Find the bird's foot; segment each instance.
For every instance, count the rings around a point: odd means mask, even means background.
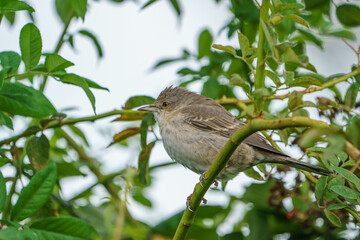
[[[202,184],[205,179],[205,173],[207,172],[205,172],[201,174],[199,178],[199,182],[201,186],[202,187],[204,188]],[[214,190],[217,189],[217,188],[219,184],[217,180],[215,180],[213,184],[214,184],[214,187],[209,188],[212,189]]]
[[[194,212],[194,210],[192,210],[190,206],[190,202],[192,194],[190,194],[187,198],[186,204],[187,208],[190,212]],[[206,205],[207,203],[207,201],[204,197],[202,200],[203,205]]]

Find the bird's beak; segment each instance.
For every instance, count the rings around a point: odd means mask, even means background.
[[[143,111],[156,112],[160,109],[159,108],[153,105],[146,105],[148,106],[144,106],[138,109],[138,111]]]

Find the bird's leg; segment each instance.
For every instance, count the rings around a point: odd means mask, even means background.
[[[186,205],[187,207],[190,212],[194,212],[195,211],[191,209],[190,206],[190,202],[192,194],[190,194],[187,198]],[[206,205],[207,203],[207,201],[204,197],[202,200],[203,205]]]
[[[205,172],[201,174],[199,178],[199,182],[201,186],[202,187],[204,188],[202,184],[205,179],[205,173],[207,172]],[[214,187],[211,187],[211,189],[215,190],[215,188],[216,190],[219,184],[217,180],[215,180],[213,184],[214,184]]]

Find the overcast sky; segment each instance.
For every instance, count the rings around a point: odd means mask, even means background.
[[[226,4],[215,5],[215,1],[199,1],[185,0],[180,2],[183,7],[183,14],[180,20],[167,2],[161,1],[142,11],[139,10],[141,5],[130,2],[123,4],[115,4],[105,1],[91,2],[84,22],[76,21],[70,26],[70,32],[75,32],[81,29],[89,30],[97,36],[104,50],[104,58],[99,60],[92,44],[81,36],[75,38],[76,52],[65,45],[59,55],[75,63],[68,71],[88,78],[110,89],[111,93],[95,90],[97,113],[121,108],[129,97],[135,95],[149,95],[155,98],[164,87],[177,83],[176,72],[182,64],[170,65],[151,72],[152,66],[161,59],[179,56],[184,47],[193,51],[197,49],[198,34],[207,27],[212,33],[216,43],[224,45],[230,44],[237,47],[237,39],[227,40],[225,32],[218,36],[220,29],[230,17]],[[130,211],[138,218],[152,224],[166,218],[183,209],[186,198],[192,191],[199,176],[177,164],[156,172],[152,187],[147,190],[148,197],[153,200],[154,208],[148,209],[130,201]],[[121,169],[128,165],[136,166],[139,149],[138,143],[127,149],[116,146],[106,149],[113,134],[122,130],[129,124],[109,123],[112,118],[95,123],[79,125],[85,132],[92,145],[89,155],[96,157],[104,163],[103,172],[108,173]],[[350,71],[349,66],[356,62],[356,57],[344,43],[336,39],[327,39],[323,51],[314,46],[307,48],[310,59],[320,73],[326,76],[341,72],[345,73]],[[81,89],[71,85],[62,84],[50,79],[45,94],[59,111],[71,107],[77,107],[75,111],[67,112],[70,117],[88,116],[93,114],[90,103]],[[62,29],[62,24],[56,14],[53,1],[33,1],[28,2],[37,11],[34,15],[37,26],[41,32],[43,44],[43,52],[52,52]],[[0,51],[19,51],[19,30],[30,20],[23,14],[19,14],[14,27],[10,28],[4,19],[0,26]],[[64,182],[64,197],[69,198],[94,182],[94,177],[84,178],[72,178]],[[228,184],[227,192],[237,194],[244,191],[243,187],[251,181],[242,174]],[[150,165],[171,161],[158,141],[151,157]],[[226,193],[217,193],[211,191],[207,194],[208,204],[223,203],[227,201]],[[100,186],[97,197],[92,200],[96,203],[103,201],[104,193]],[[13,133],[0,127],[0,138]],[[15,121],[15,132],[21,132],[23,128],[18,128]],[[195,85],[192,90],[199,90]]]

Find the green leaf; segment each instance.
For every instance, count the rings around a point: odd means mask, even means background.
[[[22,1],[18,1],[14,0],[11,1],[7,0],[3,1],[5,0],[1,1],[0,2],[0,11],[5,12],[12,12],[26,10],[30,12],[34,12],[35,11],[31,6],[26,3]]]
[[[288,85],[291,87],[298,86],[307,88],[311,86],[311,85],[320,86],[321,84],[321,83],[317,78],[310,76],[301,76],[296,78],[292,81],[290,81]]]
[[[31,223],[30,228],[39,236],[41,240],[43,239],[62,240],[64,239],[69,240],[82,240],[95,239],[98,235],[95,229],[91,225],[84,221],[80,219],[68,216],[64,216],[62,217],[52,217],[42,218]]]
[[[55,164],[51,163],[34,175],[27,186],[23,188],[17,201],[11,212],[11,219],[16,221],[20,221],[25,219],[31,216],[37,212],[48,200],[51,195],[53,188],[55,185],[57,177]]]
[[[0,158],[0,167],[1,167],[9,163],[11,163],[11,160],[7,158],[1,157]]]
[[[43,93],[31,87],[29,87],[19,83],[15,83],[5,82],[2,89],[0,89],[0,110],[8,113],[12,115],[16,115],[27,116],[36,118],[40,118],[49,116],[56,113],[55,109],[49,101],[43,94]]]
[[[72,132],[78,136],[83,140],[87,147],[88,145],[89,147],[89,144],[85,135],[81,129],[74,125],[69,125],[69,127],[72,131]]]
[[[332,166],[331,165],[331,169],[335,171],[345,178],[348,181],[352,183],[356,186],[357,190],[360,191],[360,180],[355,174],[348,170],[340,167]]]
[[[281,12],[297,10],[303,9],[305,7],[302,4],[298,3],[285,3],[287,2],[283,3],[276,4],[275,11],[276,12]]]
[[[308,28],[309,28],[309,25],[306,20],[305,20],[301,17],[299,15],[293,14],[287,14],[289,15],[285,15],[284,18],[286,18],[290,20],[300,24]]]
[[[343,29],[341,30],[335,30],[327,32],[326,34],[330,36],[334,36],[336,37],[348,39],[354,41],[356,40],[356,35],[352,32],[348,30]]]
[[[227,52],[233,55],[234,56],[236,56],[236,52],[234,48],[231,46],[225,46],[217,44],[213,44],[212,47],[219,50]]]
[[[7,68],[7,71],[4,73],[12,74],[16,72],[17,71],[21,61],[21,57],[15,52],[9,51],[7,52],[1,52],[0,55],[0,62],[3,67],[3,68]],[[1,89],[1,85],[0,83],[0,87]]]
[[[6,198],[6,183],[4,178],[1,172],[0,173],[0,211],[1,213],[4,206]]]
[[[265,181],[265,179],[256,171],[252,168],[250,168],[243,171],[248,177],[249,177],[259,181]]]
[[[138,162],[139,176],[139,180],[141,184],[145,186],[149,184],[149,178],[148,174],[149,168],[149,159],[151,151],[153,148],[156,142],[157,141],[155,141],[150,143],[145,147],[147,148],[142,149],[140,153]]]
[[[33,23],[29,23],[23,27],[20,34],[20,47],[23,61],[24,61],[26,68],[26,70],[29,70],[37,65],[40,59],[41,55],[42,45],[42,41],[41,37],[40,32],[36,26]]]
[[[93,94],[89,88],[89,86],[85,78],[79,76],[71,73],[72,74],[67,74],[60,77],[60,80],[64,83],[75,85],[80,87],[83,89],[91,103],[94,113],[96,112],[95,102],[95,98]]]
[[[79,33],[84,36],[88,37],[92,41],[95,46],[96,47],[99,58],[102,58],[103,56],[103,51],[101,46],[99,42],[95,36],[95,35],[90,32],[86,30],[80,30]]]
[[[198,44],[198,59],[200,59],[204,57],[204,56],[208,56],[210,53],[211,47],[213,40],[213,38],[211,34],[208,30],[203,30],[205,31],[202,31],[199,37]]]
[[[324,195],[327,183],[327,181],[328,177],[326,176],[321,176],[317,182],[315,186],[315,195],[316,199],[319,204],[322,199]]]
[[[0,112],[0,125],[3,125],[13,130],[13,124],[11,118],[10,118],[1,111]]]
[[[336,14],[338,18],[339,21],[344,25],[350,27],[355,27],[360,25],[360,7],[354,4],[342,4],[336,8]]]
[[[132,198],[137,202],[147,207],[152,207],[152,204],[150,200],[144,196],[143,192],[141,191],[137,188],[135,188],[135,190],[132,195]]]
[[[351,118],[348,124],[347,123],[346,134],[347,138],[351,141],[351,143],[358,147],[360,147],[360,116],[355,115],[355,116]]]
[[[360,197],[360,193],[348,187],[341,185],[333,185],[335,186],[331,186],[330,190],[331,190],[341,196],[348,199],[359,199]]]
[[[265,37],[269,45],[272,55],[275,59],[278,59],[278,52],[277,52],[275,47],[276,43],[276,38],[272,36],[274,35],[272,33],[271,35],[271,30],[265,22],[261,19],[260,18],[261,25],[265,35]]]
[[[0,234],[0,240],[27,240],[31,239],[38,240],[37,236],[27,230],[30,230],[26,228],[23,230],[19,230],[19,229],[12,226],[9,227],[1,229]]]
[[[56,163],[57,169],[58,178],[70,177],[75,176],[85,176],[87,175],[80,171],[80,166],[79,162],[68,162],[62,161]]]
[[[331,187],[338,185],[343,185],[345,184],[345,180],[341,177],[338,176],[338,177],[331,179],[328,183],[326,187],[325,194],[324,192],[324,196],[328,202],[332,201],[339,195],[330,189],[333,188]]]
[[[275,183],[275,179],[273,179],[261,184],[253,184],[248,187],[247,188],[242,198],[243,201],[252,203],[258,208],[268,208],[268,204],[267,200],[269,196],[269,192],[271,188]]]
[[[26,146],[26,152],[28,156],[31,163],[38,169],[42,169],[47,163],[49,159],[50,151],[50,145],[49,141],[46,136],[43,133],[40,137],[34,136],[31,137],[28,142]]]
[[[8,71],[8,67],[6,67],[5,69],[4,67],[1,71],[0,69],[0,90],[2,88],[6,73]]]
[[[76,17],[80,17],[84,20],[85,15],[87,10],[87,0],[56,0],[55,3],[57,12],[64,24],[67,25],[74,16]]]
[[[146,148],[147,142],[146,143],[147,137],[147,131],[149,126],[153,126],[156,122],[155,121],[154,115],[152,113],[148,113],[142,121],[140,127],[140,131],[141,139],[140,137],[141,148],[144,149]]]
[[[348,207],[348,205],[344,204],[336,203],[334,204],[333,204],[327,207],[327,210],[335,210],[342,209]]]
[[[134,96],[129,98],[126,102],[124,107],[122,108],[127,109],[132,109],[140,106],[154,103],[155,99],[151,97],[142,95],[138,96]]]
[[[317,36],[312,33],[312,32],[299,28],[297,29],[301,35],[305,38],[305,40],[311,41],[312,42],[318,46],[322,49],[323,49],[323,40]]]
[[[324,209],[325,214],[328,219],[329,219],[332,224],[338,227],[341,227],[342,226],[341,221],[337,215],[332,212],[327,210],[328,209]]]
[[[238,36],[241,52],[242,50],[242,56],[246,58],[250,53],[250,46],[248,38],[245,36],[247,35],[245,35],[240,32],[238,32]]]
[[[303,104],[303,99],[302,101],[303,94],[297,91],[294,91],[290,93],[288,102],[288,106],[291,111],[292,111],[297,108]]]
[[[54,72],[63,70],[71,66],[73,66],[75,65],[71,62],[65,59],[59,55],[54,53],[55,54],[46,54],[45,65],[49,73],[50,72]]]
[[[87,9],[87,0],[71,0],[71,2],[72,6],[75,11],[76,15],[77,16],[81,18],[83,19],[81,20],[84,20]]]
[[[230,86],[239,86],[243,89],[245,93],[250,94],[251,88],[246,82],[246,80],[245,80],[238,74],[233,74],[230,79]]]
[[[100,86],[100,85],[93,81],[86,78],[82,78],[85,79],[86,82],[90,88],[98,89],[103,90],[105,90],[109,92],[109,89],[105,87]]]
[[[355,108],[354,107],[356,103],[357,96],[359,92],[359,90],[360,84],[356,82],[356,83],[351,84],[347,91],[345,96],[345,100],[344,100],[346,105],[351,108]]]
[[[265,70],[265,75],[271,79],[277,87],[281,86],[282,84],[280,79],[277,74],[271,71],[267,70]]]
[[[181,9],[179,4],[177,0],[169,0],[171,5],[172,5],[178,16],[180,16],[181,12]]]

